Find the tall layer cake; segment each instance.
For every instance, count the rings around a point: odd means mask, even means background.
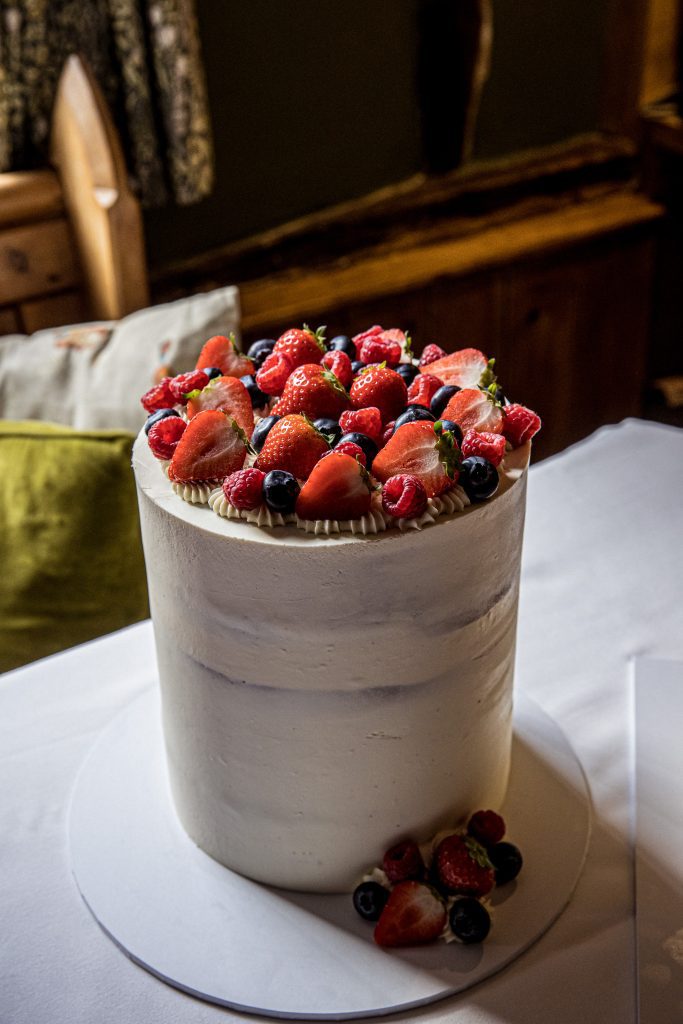
[[[500,807],[506,791],[511,749],[513,666],[529,443],[510,449],[497,467],[498,487],[488,501],[472,502],[452,478],[450,490],[430,495],[419,516],[391,519],[373,492],[369,513],[354,520],[304,520],[300,515],[242,514],[224,496],[234,493],[215,480],[204,487],[162,469],[142,431],[133,450],[158,659],[168,766],[174,802],[182,825],[199,847],[226,866],[259,881],[290,889],[328,892],[353,890],[365,868],[407,834],[423,839],[463,819],[477,807]]]

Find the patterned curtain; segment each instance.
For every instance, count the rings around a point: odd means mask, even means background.
[[[63,63],[72,52],[85,57],[99,82],[118,124],[133,183],[144,206],[159,206],[172,199],[179,204],[192,204],[210,193],[213,183],[213,149],[203,68],[193,0],[0,0],[0,170],[18,170],[46,166],[52,104]]]

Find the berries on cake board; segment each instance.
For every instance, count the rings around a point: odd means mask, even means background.
[[[382,868],[391,884],[410,879],[417,880],[423,877],[425,870],[425,866],[418,846],[413,839],[406,839],[387,850],[383,856]]]
[[[408,390],[402,377],[393,370],[380,364],[361,371],[353,381],[350,391],[351,404],[356,410],[371,406],[378,408],[384,422],[395,419],[404,409],[408,401]]]
[[[366,881],[359,884],[353,892],[353,905],[359,915],[365,920],[374,922],[378,920],[389,898],[390,890],[374,881]]]
[[[494,870],[484,847],[471,837],[454,834],[443,839],[438,845],[434,855],[434,871],[441,885],[447,892],[477,897],[486,896],[493,888],[495,884]]]
[[[437,377],[445,384],[453,384],[463,388],[474,388],[479,387],[482,376],[488,368],[489,362],[486,356],[479,350],[472,348],[466,348],[448,354],[425,365],[425,371]]]
[[[261,506],[263,502],[263,483],[266,474],[254,467],[234,471],[223,481],[222,488],[224,495],[233,507],[242,510],[253,510]]]
[[[156,458],[162,460],[170,460],[186,428],[186,422],[178,416],[160,418],[150,429],[147,436],[149,447]]]
[[[489,933],[491,925],[491,918],[485,906],[473,897],[460,897],[454,901],[450,909],[448,918],[451,929],[455,937],[465,944],[480,943],[484,941]]]
[[[480,432],[470,429],[464,435],[461,446],[463,456],[467,458],[474,455],[483,457],[496,467],[500,465],[504,457],[506,448],[506,439],[502,434],[492,433],[484,431]]]
[[[539,416],[531,410],[517,403],[503,406],[503,417],[502,432],[515,448],[524,444],[532,438],[541,428],[541,421]]]
[[[250,437],[254,427],[254,419],[251,399],[243,381],[231,376],[222,376],[210,380],[203,389],[191,392],[187,405],[187,414],[190,420],[200,412],[210,410],[216,410],[221,411],[235,419],[242,430]]]
[[[290,361],[293,369],[305,364],[320,363],[326,349],[324,339],[325,327],[320,327],[314,332],[305,324],[302,329],[292,328],[284,332],[277,340],[272,351],[286,355]]]
[[[496,886],[500,887],[517,877],[523,865],[523,858],[521,852],[517,846],[507,841],[502,841],[488,848],[488,855],[494,869]]]
[[[244,432],[233,418],[218,410],[200,411],[188,424],[175,449],[168,471],[169,479],[175,482],[188,483],[195,481],[221,480],[243,466],[247,453],[247,439]]]
[[[437,496],[452,486],[459,479],[457,466],[459,454],[452,435],[447,432],[440,434],[435,431],[435,425],[430,422],[418,420],[406,424],[396,431],[374,460],[373,473],[383,483],[398,474],[410,474],[419,478],[423,484],[429,497]]]
[[[289,375],[280,398],[273,408],[273,413],[280,416],[295,413],[305,414],[312,420],[325,417],[336,418],[350,405],[349,397],[344,387],[335,375],[318,364],[305,364],[298,367]]]
[[[255,368],[251,359],[241,353],[236,344],[234,334],[227,336],[217,335],[210,338],[203,346],[195,365],[198,370],[204,367],[215,367],[220,368],[224,376],[240,377],[249,374],[253,374]]]
[[[396,518],[410,519],[419,517],[426,511],[428,503],[428,495],[424,483],[416,476],[409,474],[399,474],[389,478],[384,484],[382,491],[382,506],[387,513]]]
[[[464,434],[467,430],[471,429],[481,432],[502,433],[503,425],[503,414],[501,408],[490,392],[472,388],[463,388],[449,400],[443,412],[443,418],[452,420],[459,424]]]
[[[418,881],[408,880],[398,883],[392,890],[374,931],[374,942],[383,947],[401,947],[429,943],[439,937],[447,923],[447,916],[444,902],[436,891],[428,885]]]
[[[493,810],[479,810],[470,817],[467,826],[467,833],[487,848],[498,843],[503,839],[506,829],[504,819]]]
[[[321,457],[330,450],[328,440],[305,415],[289,414],[279,419],[270,429],[256,461],[256,467],[266,473],[277,468],[290,473],[299,480],[305,480]]]
[[[372,487],[367,471],[358,461],[350,455],[333,450],[315,465],[303,486],[296,503],[296,513],[303,520],[348,520],[361,518],[370,511]]]
[[[273,351],[265,359],[255,375],[256,384],[261,391],[270,396],[280,396],[293,369],[293,364],[287,355],[281,351],[277,353]]]

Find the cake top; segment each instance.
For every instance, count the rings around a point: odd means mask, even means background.
[[[215,336],[203,345],[194,371],[164,378],[141,398],[149,417],[145,427],[150,452],[159,460],[176,494],[187,502],[208,504],[220,515],[269,528],[291,524],[314,533],[370,533],[428,525],[441,515],[463,511],[469,504],[486,501],[496,493],[511,453],[527,444],[541,426],[536,413],[507,399],[496,375],[495,361],[473,347],[450,352],[430,343],[417,359],[407,333],[375,326],[351,338],[339,335],[326,344],[324,327],[314,331],[305,327],[286,330],[277,340],[257,340],[243,356],[233,337]]]

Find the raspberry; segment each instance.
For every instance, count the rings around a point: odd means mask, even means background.
[[[248,468],[235,471],[224,480],[222,487],[225,497],[236,509],[251,510],[258,508],[263,502],[262,484],[266,474],[255,468]]]
[[[466,458],[470,456],[480,456],[488,460],[495,467],[499,466],[505,454],[505,439],[503,435],[484,431],[480,432],[469,428],[466,432],[461,445],[462,454]]]
[[[268,395],[280,395],[284,389],[286,382],[294,368],[290,359],[282,352],[272,352],[265,360],[256,374],[256,383],[260,390]]]
[[[364,408],[355,410],[344,410],[339,417],[339,424],[344,433],[360,432],[367,435],[379,445],[382,435],[382,419],[378,407],[369,406]]]
[[[425,486],[418,477],[408,474],[399,474],[389,478],[383,486],[382,495],[382,506],[388,514],[397,518],[413,518],[422,515],[427,508],[428,496]]]
[[[387,366],[393,368],[399,364],[402,356],[402,348],[400,343],[379,336],[368,338],[363,341],[359,349],[359,359],[366,364],[385,362]]]
[[[340,350],[330,350],[322,357],[322,365],[333,372],[343,385],[346,388],[350,387],[354,376],[351,359],[349,358],[348,354]]]
[[[540,417],[533,411],[519,404],[513,404],[503,407],[503,434],[515,448],[520,446],[528,441],[540,430],[541,424]]]
[[[173,416],[160,420],[151,427],[147,436],[150,449],[157,459],[164,460],[171,459],[180,440],[186,429],[186,424],[182,418]]]
[[[382,439],[382,447],[387,444],[387,443],[392,436],[394,432],[395,424],[395,419],[386,424],[383,432]]]
[[[435,361],[442,358],[447,355],[446,351],[436,344],[428,344],[422,352],[418,365],[422,367],[426,366]]]
[[[482,810],[473,814],[468,823],[467,830],[471,836],[486,847],[492,846],[500,842],[505,834],[505,823],[502,817],[492,810]]]
[[[374,325],[374,326],[354,336],[352,340],[355,345],[357,354],[360,352],[360,348],[363,342],[368,338],[374,337],[383,333],[383,328],[378,325]]]
[[[194,390],[202,390],[209,382],[209,376],[202,370],[196,370],[174,377],[169,384],[169,389],[173,395],[175,403],[186,404],[187,401],[186,394]]]
[[[350,455],[355,458],[358,458],[364,467],[367,465],[367,461],[366,454],[360,446],[351,441],[342,441],[332,450],[338,453],[342,453]]]
[[[165,377],[159,383],[155,385],[144,394],[141,399],[141,403],[146,411],[150,414],[161,409],[176,405],[176,400],[170,388],[171,377]]]
[[[428,373],[421,373],[413,380],[408,389],[408,399],[410,404],[419,404],[429,409],[431,400],[433,396],[443,385],[440,379]]]
[[[424,864],[417,844],[412,840],[406,840],[389,849],[383,856],[382,867],[389,881],[393,884],[409,879],[420,879],[424,872]]]

